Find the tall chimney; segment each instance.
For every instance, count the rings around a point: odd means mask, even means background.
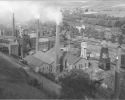
[[[39,42],[39,19],[37,19],[37,27],[36,40],[36,51],[37,53],[39,46],[38,48],[39,44],[38,46]]]
[[[55,70],[57,73],[61,71],[60,70],[59,58],[60,44],[60,36],[59,38],[60,30],[60,26],[58,25],[56,25],[56,38],[55,47],[56,57],[55,61],[56,60],[55,66]]]
[[[13,12],[13,16],[12,20],[13,18],[13,22],[12,25],[13,23],[12,29],[13,27],[12,31],[12,35],[14,38],[15,32],[15,17]]]

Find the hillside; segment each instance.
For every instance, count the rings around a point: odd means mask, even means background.
[[[0,99],[38,99],[47,98],[47,97],[44,92],[36,88],[31,85],[31,78],[27,75],[23,69],[19,68],[16,67],[18,66],[14,66],[11,62],[9,62],[0,55]]]

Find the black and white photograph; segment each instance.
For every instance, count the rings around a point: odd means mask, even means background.
[[[28,100],[41,100],[54,99],[58,100],[60,99],[65,100],[69,99],[84,100],[125,100],[125,0],[0,0],[0,100],[8,99],[15,100],[13,99]]]

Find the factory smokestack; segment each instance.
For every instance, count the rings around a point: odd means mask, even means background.
[[[37,20],[37,27],[36,40],[36,53],[38,51],[39,45],[39,17]]]
[[[13,19],[12,26],[12,35],[14,38],[15,34],[15,17],[13,12],[12,18],[13,16],[12,21]]]
[[[56,57],[55,61],[56,60],[55,66],[55,70],[57,73],[60,72],[60,67],[59,58],[60,44],[60,35],[59,37],[60,33],[60,26],[58,25],[56,25],[56,38],[55,47]]]

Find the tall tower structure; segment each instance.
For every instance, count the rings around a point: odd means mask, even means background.
[[[15,32],[15,17],[13,12],[12,17],[12,35],[14,38]]]
[[[36,53],[38,51],[39,45],[38,46],[39,42],[39,17],[37,20],[37,27],[36,40]]]
[[[55,70],[57,73],[60,72],[60,67],[59,58],[60,44],[60,35],[59,37],[60,31],[60,26],[58,25],[56,25],[56,37],[55,48],[56,56],[55,54],[56,58],[55,60],[56,60],[55,66]]]
[[[85,41],[81,43],[81,57],[87,59],[87,41],[86,43]]]

